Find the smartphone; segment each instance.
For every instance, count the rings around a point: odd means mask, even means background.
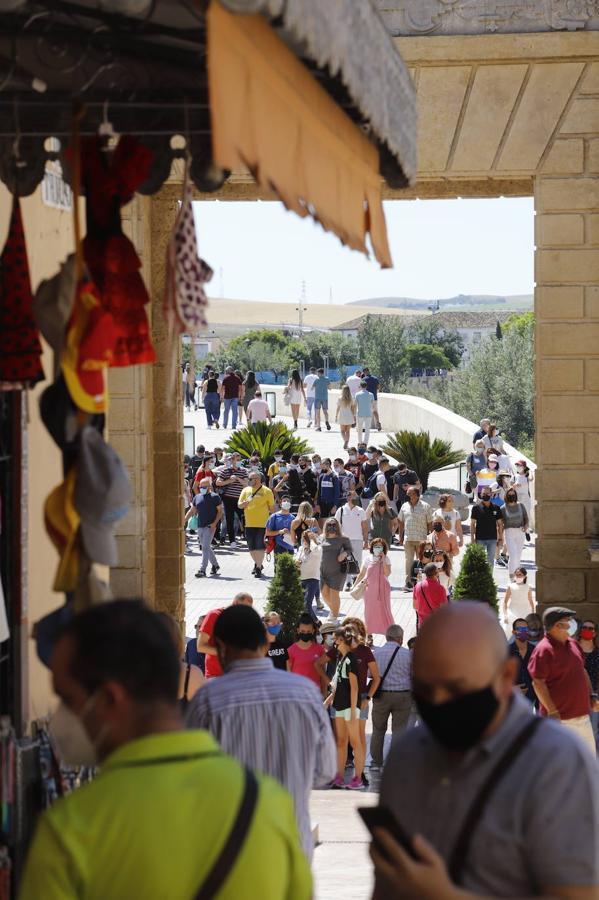
[[[399,823],[391,811],[387,808],[383,806],[371,806],[367,807],[359,807],[357,810],[364,823],[370,832],[376,845],[378,850],[388,859],[388,855],[376,840],[373,831],[377,828],[385,828],[392,836],[413,859],[418,859],[414,851],[411,838]]]

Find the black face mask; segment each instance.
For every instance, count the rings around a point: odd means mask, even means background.
[[[433,704],[415,695],[416,705],[422,719],[438,742],[450,750],[465,751],[476,745],[497,712],[499,702],[491,686],[468,693],[441,704]]]
[[[300,641],[307,642],[311,642],[313,641],[315,636],[314,633],[310,632],[311,633],[303,632],[298,632],[298,636]]]
[[[434,530],[437,532],[441,532],[443,529],[443,524],[439,523],[435,523],[433,526]]]

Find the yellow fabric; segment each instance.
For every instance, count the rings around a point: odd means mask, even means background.
[[[186,731],[144,737],[124,745],[109,757],[96,780],[57,802],[41,816],[29,855],[19,895],[19,900],[189,900],[194,897],[226,841],[242,797],[243,771],[238,762],[224,754],[203,759],[170,761],[179,755],[218,751],[218,745],[206,731]],[[243,849],[217,897],[224,900],[310,900],[312,887],[309,867],[302,851],[290,795],[272,779],[259,775],[259,795],[254,817]],[[123,764],[142,761],[146,764],[120,768]]]
[[[60,558],[53,586],[53,590],[57,592],[64,592],[73,591],[77,586],[80,568],[80,554],[78,540],[78,531],[80,524],[80,517],[74,505],[74,492],[76,484],[76,470],[74,465],[69,471],[63,482],[55,488],[47,497],[44,506],[44,514],[46,529],[59,554]]]
[[[208,64],[214,162],[223,168],[232,170],[247,166],[261,186],[277,195],[289,209],[301,216],[312,215],[327,230],[333,231],[349,247],[367,253],[366,236],[370,236],[375,255],[382,267],[392,267],[381,198],[381,181],[378,169],[379,159],[377,149],[317,82],[261,15],[231,14],[216,0],[212,0],[208,13]]]
[[[276,461],[270,464],[267,473],[268,480],[279,474],[279,465]]]
[[[239,498],[239,502],[244,502],[250,500],[250,505],[244,508],[244,513],[245,523],[247,527],[256,528],[265,528],[267,520],[270,514],[270,509],[274,504],[274,496],[272,492],[269,488],[262,486],[252,499],[255,489],[251,487],[247,487],[242,490]]]

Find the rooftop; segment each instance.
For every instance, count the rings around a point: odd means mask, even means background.
[[[411,321],[416,322],[428,321],[432,319],[440,326],[447,329],[477,329],[494,328],[498,322],[501,324],[514,314],[513,310],[505,312],[491,310],[493,311],[450,311],[418,316]]]

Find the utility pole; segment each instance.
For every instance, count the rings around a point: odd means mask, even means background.
[[[304,325],[303,315],[307,308],[304,304],[306,303],[306,281],[302,279],[301,286],[301,294],[299,304],[299,306],[295,308],[298,313],[298,320],[300,335],[303,333],[303,323]]]

